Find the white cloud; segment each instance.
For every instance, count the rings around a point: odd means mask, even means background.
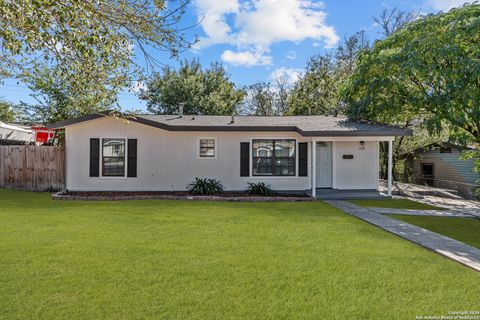
[[[198,43],[198,47],[202,47],[214,44],[223,43],[228,43],[232,41],[230,34],[232,30],[226,20],[228,14],[234,14],[238,12],[240,7],[238,0],[224,0],[220,1],[216,0],[195,0],[195,4],[197,11],[199,20],[203,29],[207,36],[200,38],[200,42]]]
[[[218,44],[229,44],[235,46],[241,55],[247,51],[251,54],[255,52],[268,52],[272,44],[284,41],[299,42],[306,39],[312,39],[317,41],[323,41],[324,46],[328,48],[333,47],[338,43],[339,39],[334,28],[326,23],[326,14],[324,10],[323,2],[311,0],[196,0],[194,2],[199,19],[203,19],[201,25],[206,36],[201,38],[197,48]]]
[[[291,84],[295,83],[302,74],[303,70],[302,69],[281,67],[273,71],[270,77],[271,80],[275,82],[276,81],[280,79],[286,79],[289,84]]]
[[[272,56],[265,55],[261,52],[245,51],[234,52],[230,50],[225,50],[222,55],[222,60],[236,66],[242,65],[248,67],[258,65],[272,65]]]
[[[287,59],[291,60],[295,60],[297,57],[297,55],[295,51],[292,50],[288,52],[286,56]]]
[[[426,0],[427,4],[431,7],[436,10],[447,11],[454,7],[458,7],[469,1],[463,0]]]
[[[236,40],[242,45],[269,46],[272,42],[289,41],[301,41],[308,38],[317,39],[322,39],[327,47],[335,46],[338,41],[338,38],[333,27],[326,25],[326,13],[321,10],[322,6],[310,0],[254,0],[237,14],[236,25],[239,31],[236,35]]]

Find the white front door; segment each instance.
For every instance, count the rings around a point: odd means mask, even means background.
[[[316,142],[316,188],[332,188],[332,142]]]

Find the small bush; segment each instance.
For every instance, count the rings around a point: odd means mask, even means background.
[[[246,192],[246,193],[254,195],[269,196],[273,196],[274,194],[270,186],[271,185],[267,185],[263,182],[253,183],[248,182],[248,186]]]
[[[186,186],[186,190],[190,193],[194,195],[208,195],[219,194],[223,193],[223,187],[222,183],[218,180],[214,179],[200,178],[196,177],[194,182],[192,182]]]

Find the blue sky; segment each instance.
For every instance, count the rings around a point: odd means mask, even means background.
[[[385,8],[397,8],[408,11],[413,10],[423,13],[443,11],[462,4],[464,0],[387,0],[381,1],[365,0],[193,0],[181,24],[186,26],[193,25],[201,19],[200,25],[188,30],[188,35],[191,39],[195,35],[200,36],[200,42],[192,49],[182,54],[181,59],[199,58],[204,67],[215,61],[222,62],[230,75],[232,80],[240,86],[247,85],[257,81],[271,81],[280,76],[288,77],[293,82],[305,66],[306,62],[310,56],[330,50],[343,38],[364,29],[372,41],[378,36],[379,29],[373,22],[373,16],[377,15]],[[15,102],[23,101],[29,103],[34,102],[29,90],[22,84],[13,79],[7,79],[0,87],[0,97]],[[135,95],[135,89],[127,90],[119,95],[119,101],[122,109],[145,109],[145,105]],[[150,52],[163,63],[175,66],[178,62],[170,59],[162,53]],[[139,65],[145,65],[141,54],[137,51],[137,61]]]

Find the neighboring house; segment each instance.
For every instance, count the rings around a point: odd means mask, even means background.
[[[395,136],[412,135],[411,131],[383,125],[369,124],[351,121],[343,117],[323,116],[294,116],[272,117],[248,116],[198,116],[136,115],[128,120],[101,114],[95,114],[53,124],[50,129],[65,128],[66,172],[66,189],[73,191],[158,191],[185,190],[185,186],[197,177],[215,178],[221,180],[226,190],[234,191],[245,190],[248,182],[265,182],[278,191],[296,191],[316,193],[316,188],[329,188],[343,190],[360,189],[377,190],[379,182],[379,141],[390,141],[390,146]]]
[[[54,131],[50,130],[46,127],[42,125],[36,124],[31,127],[31,128],[35,133],[35,142],[38,144],[43,144],[47,143],[54,138]]]
[[[35,142],[35,133],[29,127],[13,124],[8,124],[0,121],[0,141],[2,141],[2,144],[26,144]]]
[[[473,172],[473,160],[460,160],[461,153],[467,148],[452,144],[444,143],[442,144],[435,144],[419,149],[414,152],[415,156],[413,162],[413,170],[416,183],[457,190],[461,195],[469,197],[473,196],[474,192],[477,187],[476,181],[480,179],[480,174]]]

